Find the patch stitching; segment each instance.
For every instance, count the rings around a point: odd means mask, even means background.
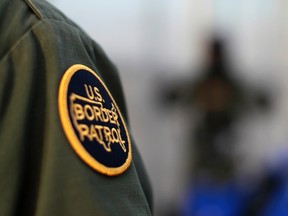
[[[108,89],[102,80],[94,71],[89,68],[81,64],[77,64],[73,65],[66,70],[61,80],[59,88],[58,97],[58,106],[61,123],[67,138],[68,138],[70,144],[79,157],[87,164],[95,170],[103,174],[111,176],[118,175],[124,172],[129,166],[131,162],[132,158],[131,140],[124,120],[120,111],[113,97]],[[101,83],[102,86],[108,95],[108,99],[110,99],[112,108],[110,109],[115,109],[122,124],[117,127],[123,127],[125,131],[125,135],[127,139],[119,144],[124,152],[128,147],[128,152],[127,157],[125,161],[121,166],[115,167],[110,167],[103,164],[98,160],[94,157],[88,151],[83,145],[79,138],[76,134],[74,127],[77,128],[77,124],[75,123],[75,119],[71,119],[70,115],[73,116],[72,111],[73,113],[72,103],[70,103],[70,107],[68,107],[68,103],[67,101],[76,97],[82,97],[76,94],[72,95],[68,95],[68,90],[70,82],[73,76],[80,71],[85,71],[93,75],[97,81]],[[111,146],[102,145],[108,153],[111,151]],[[128,142],[126,146],[122,143],[126,141]],[[121,136],[119,131],[119,141]],[[86,97],[85,100],[89,100]]]

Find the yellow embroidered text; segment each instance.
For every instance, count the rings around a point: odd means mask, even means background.
[[[111,144],[119,144],[123,151],[126,152],[125,142],[121,136],[120,124],[118,120],[119,117],[115,105],[111,102],[111,109],[103,107],[104,100],[102,96],[97,88],[85,84],[84,86],[87,96],[88,97],[84,97],[73,93],[70,96],[70,110],[73,121],[73,123],[79,134],[79,137],[82,142],[86,140],[91,141],[89,142],[96,141],[101,145],[102,145],[107,152],[111,152]]]

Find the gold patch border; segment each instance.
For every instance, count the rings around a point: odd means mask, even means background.
[[[66,136],[70,144],[78,156],[87,164],[93,169],[103,174],[110,176],[115,176],[121,174],[128,169],[132,160],[132,152],[130,136],[128,131],[126,125],[119,108],[110,92],[104,83],[98,75],[98,74],[88,67],[84,65],[80,64],[74,64],[67,69],[61,79],[58,94],[58,108],[61,122]],[[75,73],[80,70],[85,70],[89,72],[97,78],[104,87],[114,104],[116,108],[123,123],[123,126],[125,130],[127,138],[129,151],[128,156],[124,164],[119,167],[108,167],[104,165],[99,162],[88,153],[82,145],[77,136],[72,125],[69,115],[69,111],[67,105],[67,93],[69,84],[72,77]]]

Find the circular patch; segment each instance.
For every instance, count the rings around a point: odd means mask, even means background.
[[[110,175],[118,175],[122,173],[129,167],[132,157],[130,137],[123,118],[111,94],[99,76],[91,69],[83,65],[78,64],[72,66],[65,72],[60,84],[59,91],[58,102],[60,118],[66,135],[72,147],[79,156],[84,161],[95,170],[103,174]]]

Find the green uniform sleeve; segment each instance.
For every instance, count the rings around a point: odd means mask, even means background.
[[[0,51],[0,186],[1,193],[0,200],[0,215],[7,216],[13,215],[64,216],[121,215],[126,216],[133,215],[151,215],[152,201],[151,188],[137,148],[132,140],[133,159],[130,166],[123,174],[116,176],[106,176],[90,168],[73,150],[64,132],[60,121],[57,101],[60,81],[67,68],[75,64],[83,64],[97,72],[106,84],[119,107],[126,121],[128,121],[122,89],[117,71],[99,46],[76,25],[55,8],[44,1],[7,0],[0,3],[0,25],[8,29],[6,33],[0,33],[0,40],[3,45]]]

